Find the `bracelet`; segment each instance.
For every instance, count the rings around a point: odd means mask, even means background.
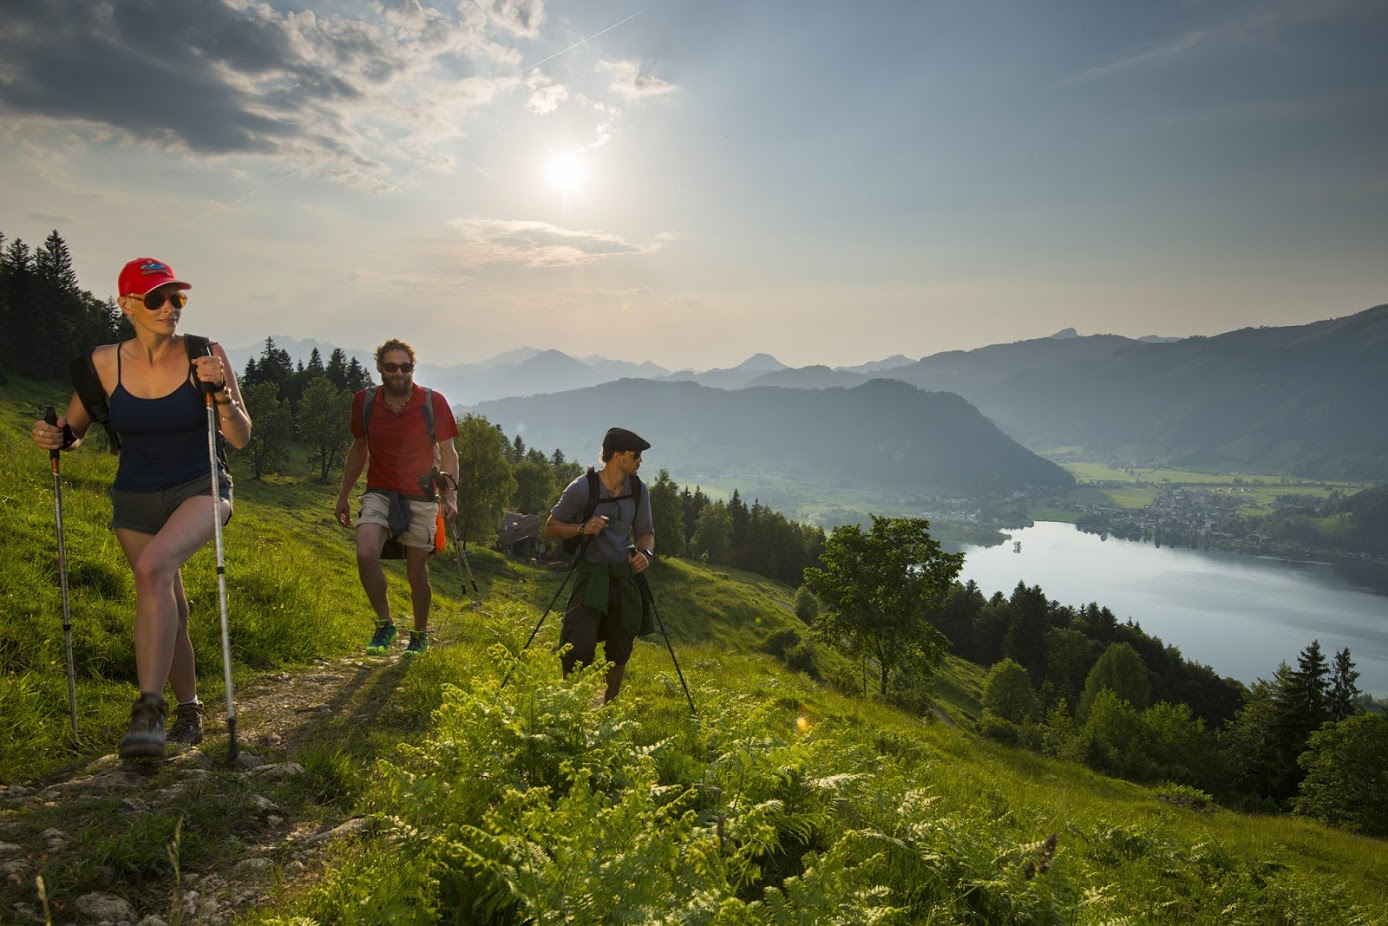
[[[221,405],[230,405],[235,404],[234,400],[229,396],[224,399],[214,399],[214,404]]]

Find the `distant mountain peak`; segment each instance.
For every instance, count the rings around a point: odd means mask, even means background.
[[[1068,327],[1053,334],[1048,338],[1053,340],[1077,338],[1079,336],[1076,329],[1072,327]]]
[[[771,355],[764,353],[756,353],[733,369],[742,370],[777,371],[788,368]]]

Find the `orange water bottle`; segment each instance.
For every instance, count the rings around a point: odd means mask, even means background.
[[[436,518],[436,530],[434,548],[435,553],[441,553],[445,550],[446,544],[445,519],[442,508],[440,506]]]

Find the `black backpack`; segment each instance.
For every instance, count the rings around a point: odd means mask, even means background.
[[[636,508],[633,518],[633,527],[640,512],[642,483],[636,473],[630,476],[630,493],[599,500],[599,476],[591,465],[586,472],[588,495],[580,524],[585,523],[592,518],[598,504],[613,503],[631,498],[635,498]],[[563,550],[571,553],[577,551],[586,538],[581,534],[563,540]]]
[[[70,374],[76,393],[94,423],[101,425],[107,434],[109,452],[118,455],[121,445],[120,436],[109,423],[109,401],[92,360],[93,349],[74,358],[70,364]],[[211,355],[209,338],[195,335],[184,335],[185,347],[190,366],[196,358]],[[223,441],[219,429],[218,438],[218,454],[225,466]]]

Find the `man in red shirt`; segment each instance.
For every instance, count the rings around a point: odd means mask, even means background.
[[[336,521],[350,527],[350,495],[364,468],[368,477],[356,523],[356,554],[360,579],[378,621],[367,654],[385,654],[398,633],[389,611],[386,579],[380,561],[387,538],[394,538],[404,547],[415,624],[405,655],[423,653],[427,648],[427,627],[432,594],[428,576],[428,559],[435,547],[434,533],[437,509],[428,477],[437,463],[447,485],[443,499],[445,519],[453,520],[458,512],[456,491],[459,462],[453,439],[458,435],[457,423],[443,395],[414,386],[412,375],[416,359],[412,346],[400,339],[390,339],[374,352],[383,385],[359,391],[353,398],[350,427],[354,440],[346,455],[342,487],[336,503]],[[425,412],[426,393],[432,407],[432,439],[429,416]],[[369,395],[373,397],[368,422],[363,414]]]

